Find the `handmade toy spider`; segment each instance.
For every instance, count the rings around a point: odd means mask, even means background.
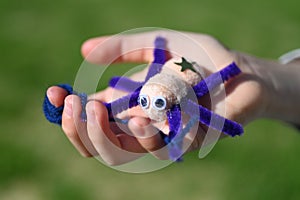
[[[126,121],[118,119],[115,116],[120,113],[136,106],[140,106],[150,119],[157,121],[163,121],[167,120],[169,127],[169,134],[164,136],[164,140],[168,146],[169,152],[169,156],[171,160],[180,160],[182,153],[182,141],[184,137],[198,121],[207,126],[215,129],[233,137],[243,133],[243,127],[239,124],[233,121],[226,119],[202,106],[195,100],[190,97],[194,95],[199,99],[224,82],[241,73],[240,69],[234,62],[221,70],[208,76],[202,80],[203,73],[202,69],[195,63],[189,62],[184,58],[167,60],[166,51],[166,40],[161,37],[157,37],[155,41],[154,56],[154,61],[150,64],[148,72],[143,82],[137,82],[125,77],[113,77],[109,83],[110,87],[128,92],[129,94],[114,101],[109,103],[104,103],[108,111],[110,121],[126,123]],[[61,116],[63,107],[55,108],[46,96],[43,107],[46,118],[51,122],[61,124]],[[190,119],[183,128],[182,113],[183,112],[190,116]],[[74,93],[71,86],[65,85],[59,85],[67,90],[70,94]],[[85,107],[86,99],[86,95],[79,94]],[[82,116],[84,119],[84,112]]]

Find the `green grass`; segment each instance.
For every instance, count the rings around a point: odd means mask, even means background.
[[[59,128],[48,123],[42,115],[41,106],[45,90],[49,85],[64,82],[72,83],[82,60],[80,53],[80,45],[86,39],[94,36],[118,33],[132,28],[150,26],[169,28],[179,30],[209,33],[222,41],[229,47],[263,57],[276,58],[281,54],[289,50],[300,46],[300,2],[291,0],[284,1],[274,0],[258,1],[218,0],[204,1],[167,1],[163,3],[157,0],[143,2],[138,0],[122,1],[102,1],[98,0],[74,1],[69,0],[55,1],[44,1],[30,0],[24,1],[2,0],[0,4],[0,26],[1,65],[0,72],[0,120],[1,125],[0,142],[0,199],[22,199],[38,200],[83,199],[209,199],[213,200],[228,199],[300,199],[300,175],[299,171],[300,135],[293,129],[279,122],[267,120],[260,120],[247,126],[245,136],[235,139],[227,139],[219,142],[209,156],[202,160],[197,159],[197,152],[187,155],[183,163],[175,164],[156,172],[139,175],[122,173],[104,166],[95,160],[82,158],[73,148]],[[120,73],[126,69],[127,65],[110,68],[106,80],[111,74]]]

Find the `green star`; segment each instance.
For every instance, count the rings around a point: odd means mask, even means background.
[[[177,63],[175,62],[173,63],[182,67],[181,70],[181,72],[186,71],[184,70],[189,69],[193,71],[194,72],[196,72],[194,68],[192,63],[189,63],[183,56],[182,58],[182,62],[181,63]]]

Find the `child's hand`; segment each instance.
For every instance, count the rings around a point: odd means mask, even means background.
[[[196,47],[177,42],[176,35],[171,32],[150,32],[132,35],[124,35],[106,45],[99,45],[109,37],[102,37],[91,39],[85,42],[82,47],[82,54],[87,61],[94,63],[106,63],[119,55],[123,55],[116,62],[150,62],[153,57],[153,49],[145,47],[153,47],[153,41],[157,35],[164,37],[168,42],[167,46],[171,57],[180,55],[189,57],[202,66],[210,65],[206,57],[210,58],[217,68],[208,70],[218,70],[224,67],[233,61],[240,67],[243,73],[226,84],[226,99],[220,99],[212,109],[215,112],[231,120],[236,121],[244,125],[255,119],[264,116],[268,116],[270,112],[269,106],[274,100],[270,99],[273,88],[273,82],[264,79],[265,73],[272,73],[263,65],[259,65],[256,58],[251,58],[238,53],[232,52],[222,46],[218,41],[211,37],[206,35],[190,33],[182,33],[186,36],[190,38],[200,45],[207,55],[198,52]],[[106,89],[89,97],[89,99],[95,99],[88,102],[86,107],[87,113],[87,122],[83,122],[80,118],[81,106],[79,97],[72,95],[67,96],[67,92],[57,86],[49,87],[47,92],[49,100],[56,106],[65,105],[62,118],[62,126],[63,130],[71,142],[82,155],[87,156],[94,156],[99,155],[106,162],[111,165],[117,165],[131,161],[143,155],[143,153],[149,152],[161,159],[168,159],[168,153],[166,148],[161,148],[165,145],[156,127],[152,126],[147,118],[139,108],[134,108],[134,112],[130,112],[131,118],[125,132],[115,125],[109,122],[106,107],[100,102],[110,102],[116,93],[125,94],[110,88]],[[187,136],[186,140],[192,140],[188,151],[200,148],[206,132],[204,127],[200,124],[196,137]],[[135,80],[143,80],[147,71],[143,71],[131,76]],[[199,101],[205,105],[211,100],[203,99]],[[135,51],[127,52],[132,49],[138,49]]]

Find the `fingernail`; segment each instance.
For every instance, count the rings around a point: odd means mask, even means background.
[[[54,101],[53,103],[53,88],[49,88],[47,91],[47,96],[51,104],[55,106],[56,108],[57,106],[57,104],[56,106]]]
[[[69,118],[71,118],[73,114],[73,98],[67,98],[65,102],[64,111],[65,115]]]

